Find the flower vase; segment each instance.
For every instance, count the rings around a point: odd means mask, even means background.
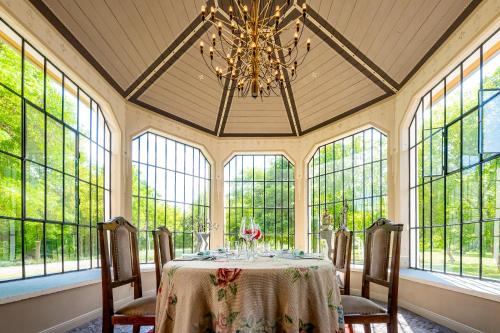
[[[198,232],[197,235],[197,241],[196,252],[206,251],[208,248],[208,241],[209,233],[207,232]]]

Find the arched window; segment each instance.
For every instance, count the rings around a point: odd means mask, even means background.
[[[173,234],[174,247],[177,257],[184,253],[191,253],[194,247],[193,234],[197,227],[205,225],[210,216],[210,190],[211,168],[210,164],[202,152],[197,148],[150,132],[146,132],[133,140],[132,147],[132,215],[133,224],[139,229],[139,249],[141,262],[152,262],[154,258],[154,252],[151,232],[159,226],[166,226]]]
[[[295,221],[294,208],[295,189],[294,182],[294,166],[284,155],[261,155],[236,155],[224,166],[225,220],[225,226],[224,230],[226,242],[233,242],[238,240],[240,223],[242,218],[254,218],[264,233],[264,240],[269,243],[272,248],[279,249],[294,248]]]
[[[409,129],[410,153],[410,263],[413,268],[491,279],[500,279],[500,157],[500,97],[500,33],[497,32],[473,52],[421,98]]]
[[[387,216],[387,137],[373,127],[360,132],[326,144],[318,148],[308,164],[308,205],[309,225],[308,242],[310,251],[320,251],[320,232],[321,218],[325,211],[329,213],[334,223],[334,227],[338,228],[342,222],[342,213],[344,205],[348,206],[346,217],[347,228],[354,232],[353,245],[353,262],[362,264],[363,260],[364,231],[378,218]]]
[[[97,222],[101,222],[110,217],[110,182],[111,132],[99,105],[82,89],[22,37],[0,20],[0,280],[10,280],[99,267],[98,254]]]

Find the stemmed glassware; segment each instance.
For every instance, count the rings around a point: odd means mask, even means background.
[[[243,217],[241,221],[240,228],[240,234],[241,238],[245,241],[247,259],[253,259],[253,242],[256,236],[259,231],[259,227],[255,223],[253,218],[247,218]]]

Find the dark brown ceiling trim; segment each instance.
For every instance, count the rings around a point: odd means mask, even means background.
[[[453,33],[467,18],[482,1],[483,0],[473,0],[448,28],[445,32],[434,44],[426,53],[420,61],[416,65],[400,83],[400,87],[404,86],[416,73],[423,65],[441,46]]]
[[[200,24],[201,20],[200,16],[197,16],[168,47],[164,50],[148,68],[125,90],[125,95],[127,96],[135,90],[160,64],[166,57],[170,54],[186,39],[188,35],[194,31],[196,27]],[[213,6],[214,0],[207,1],[207,6]]]
[[[56,16],[45,3],[41,0],[30,0],[30,3],[39,11],[68,42],[91,64],[101,75],[121,96],[126,97],[125,92],[123,88],[112,77],[104,68],[92,55],[78,40],[71,32]]]
[[[146,109],[154,112],[186,125],[202,131],[216,136],[216,132],[210,129],[204,127],[173,114],[154,106],[142,101],[135,98],[133,98],[129,101],[137,105]]]
[[[226,78],[223,89],[220,101],[218,114],[216,124],[214,129],[215,133],[219,133],[218,132],[224,111],[224,107],[226,103],[226,99],[228,94],[229,86],[229,85],[231,81],[229,78]]]
[[[388,74],[377,65],[355,46],[344,36],[338,31],[326,20],[311,8],[309,6],[308,11],[308,15],[309,15],[322,26],[332,35],[342,43],[351,53],[355,55],[370,67],[374,71],[395,88],[399,89],[400,85]],[[389,87],[368,71],[356,61],[352,57],[349,53],[341,48],[328,36],[309,21],[306,20],[307,25],[310,29],[312,25],[316,28],[314,30],[318,35],[317,31],[322,32],[320,37],[338,52],[338,49],[342,50],[342,55],[345,59],[345,55],[352,60],[346,59],[355,66],[373,81],[379,85],[381,84],[386,88],[382,88],[387,92],[392,91]],[[332,44],[337,45],[334,48]]]
[[[231,86],[227,95],[227,99],[226,106],[223,119],[219,133],[220,133],[220,136],[223,136],[228,117],[230,109],[236,88],[237,83],[236,82],[236,81],[231,80]]]
[[[301,131],[300,129],[300,125],[298,122],[297,112],[295,107],[295,103],[292,90],[289,81],[290,79],[287,71],[284,69],[283,73],[285,81],[284,85],[280,85],[281,94],[292,132],[296,136],[298,131],[299,135]],[[285,63],[285,59],[282,50],[277,52],[281,63]],[[276,36],[275,41],[276,44],[281,47],[281,41],[279,37],[280,36]],[[294,115],[293,117],[291,109],[293,109]],[[286,90],[289,93],[287,98]],[[294,116],[297,123],[294,123]]]
[[[290,133],[225,133],[220,135],[222,137],[294,137],[297,135]]]
[[[280,84],[280,89],[283,102],[287,115],[289,122],[290,128],[293,134],[293,135],[297,135],[297,131],[293,120],[291,112],[290,107],[287,96],[286,97],[285,85],[288,87],[288,84],[284,83],[286,84],[281,85]]]
[[[199,30],[194,33],[188,40],[184,40],[182,45],[175,54],[166,61],[142,86],[132,95],[131,99],[136,99],[140,96],[158,79],[184,54],[190,47],[194,47],[194,43],[201,37],[201,35],[207,31],[212,24],[206,20],[205,23],[201,26]],[[164,60],[162,59],[160,62]]]
[[[386,93],[369,101],[351,109],[330,119],[316,125],[307,129],[302,132],[303,135],[307,134],[322,127],[326,126],[334,122],[351,115],[374,104],[379,102],[393,95],[392,93]]]
[[[326,34],[314,24],[310,21],[306,19],[306,24],[312,31],[341,56],[353,66],[356,68],[369,79],[382,89],[384,92],[393,94],[394,92],[382,81],[352,57],[346,50],[342,48],[336,43]]]

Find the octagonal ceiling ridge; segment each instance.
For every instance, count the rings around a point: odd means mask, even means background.
[[[321,12],[321,6],[316,7],[315,1],[295,0],[287,11],[284,24],[301,16],[301,3],[308,2],[308,15],[305,25],[310,32],[346,63],[356,69],[367,82],[362,87],[377,86],[379,90],[371,87],[372,93],[358,94],[361,99],[356,101],[349,110],[344,110],[340,114],[334,110],[324,115],[311,115],[311,110],[305,113],[311,119],[315,119],[315,123],[309,123],[304,129],[301,123],[301,111],[293,92],[294,88],[288,81],[280,88],[280,95],[291,132],[284,133],[282,128],[278,133],[225,133],[226,125],[232,123],[231,112],[234,99],[236,85],[230,80],[224,80],[219,100],[207,102],[214,110],[200,110],[200,117],[213,117],[213,120],[207,120],[200,124],[195,115],[196,109],[185,115],[170,107],[166,109],[146,102],[143,97],[152,86],[180,64],[179,60],[187,53],[212,25],[208,20],[202,21],[197,14],[191,21],[138,77],[126,87],[120,84],[103,64],[108,63],[86,48],[83,44],[65,24],[69,24],[47,6],[46,2],[59,0],[29,0],[52,24],[96,69],[113,87],[121,95],[130,102],[202,131],[218,136],[272,136],[295,135],[299,136],[320,128],[382,100],[396,93],[460,24],[479,4],[481,0],[462,0],[463,5],[454,4],[454,12],[466,7],[449,25],[440,21],[439,25],[449,27],[425,53],[424,57],[419,60],[403,79],[397,80],[382,68],[383,67],[357,47],[343,33],[354,15],[354,8],[347,21],[337,30],[332,22],[330,10],[326,13]],[[197,2],[216,7],[216,16],[229,17],[224,8],[228,1],[218,0],[194,0],[195,7]],[[149,100],[158,102],[160,96],[150,96]],[[355,32],[366,30],[368,27],[356,27]],[[189,16],[190,10],[184,6],[185,15]],[[429,36],[418,36],[431,41]],[[321,111],[329,108],[326,106],[321,106]],[[446,17],[451,21],[453,14]],[[179,19],[174,17],[180,28]],[[364,17],[371,15],[363,12]],[[385,3],[392,0],[380,0]],[[362,95],[370,99],[362,99]],[[176,15],[170,12],[166,15]],[[413,27],[413,31],[420,31]],[[384,68],[388,68],[384,62]],[[165,82],[161,85],[165,88]],[[369,24],[373,23],[374,17]]]

